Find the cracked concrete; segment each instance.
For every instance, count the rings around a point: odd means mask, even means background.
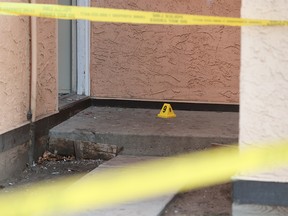
[[[56,150],[60,153],[68,152],[73,154],[73,146],[65,145],[59,149],[58,142],[60,139],[69,141],[74,140],[86,141],[116,145],[123,148],[121,154],[132,155],[167,156],[192,151],[204,149],[210,147],[212,143],[227,144],[238,142],[238,123],[239,113],[234,113],[183,111],[175,111],[178,117],[171,119],[162,119],[156,117],[160,110],[121,108],[97,107],[90,107],[50,130],[50,150]]]

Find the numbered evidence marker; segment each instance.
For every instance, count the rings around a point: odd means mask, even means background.
[[[170,104],[165,103],[162,108],[160,112],[157,116],[161,118],[175,118],[176,116],[176,115],[173,110]]]

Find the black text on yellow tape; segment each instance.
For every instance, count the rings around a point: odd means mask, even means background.
[[[288,21],[266,20],[235,18],[211,16],[190,15],[186,14],[152,12],[129,10],[118,9],[100,8],[86,7],[40,4],[16,3],[10,3],[2,2],[0,5],[0,13],[4,14],[32,16],[48,18],[67,19],[78,19],[102,22],[127,23],[142,24],[151,24],[174,25],[214,25],[237,26],[284,26],[288,25]]]

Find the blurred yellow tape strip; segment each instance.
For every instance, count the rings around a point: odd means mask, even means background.
[[[168,13],[150,12],[118,9],[98,8],[88,7],[66,6],[42,4],[14,3],[1,2],[0,5],[0,14],[23,15],[49,18],[66,19],[80,19],[101,22],[127,23],[142,24],[152,24],[175,25],[214,25],[237,26],[284,26],[288,25],[288,21],[268,20],[247,19],[209,16],[190,15],[184,14]]]
[[[270,143],[272,147],[260,148],[251,148],[244,150],[239,153],[237,148],[216,149],[202,152],[187,154],[182,156],[147,162],[142,164],[134,165],[133,167],[121,168],[88,176],[75,184],[71,185],[75,179],[72,178],[49,184],[39,184],[32,187],[27,192],[19,190],[13,193],[4,194],[0,194],[0,205],[1,215],[9,216],[12,215],[18,216],[29,215],[48,215],[48,213],[60,215],[66,213],[79,211],[89,207],[95,208],[104,207],[108,205],[160,195],[176,191],[182,188],[186,190],[198,188],[220,183],[230,181],[231,177],[239,172],[261,170],[288,164],[288,142]]]

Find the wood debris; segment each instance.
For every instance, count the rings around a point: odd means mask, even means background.
[[[51,153],[50,151],[46,151],[44,152],[42,157],[39,157],[38,162],[37,160],[38,164],[42,164],[45,161],[70,161],[75,160],[75,157],[73,156],[63,156]]]

